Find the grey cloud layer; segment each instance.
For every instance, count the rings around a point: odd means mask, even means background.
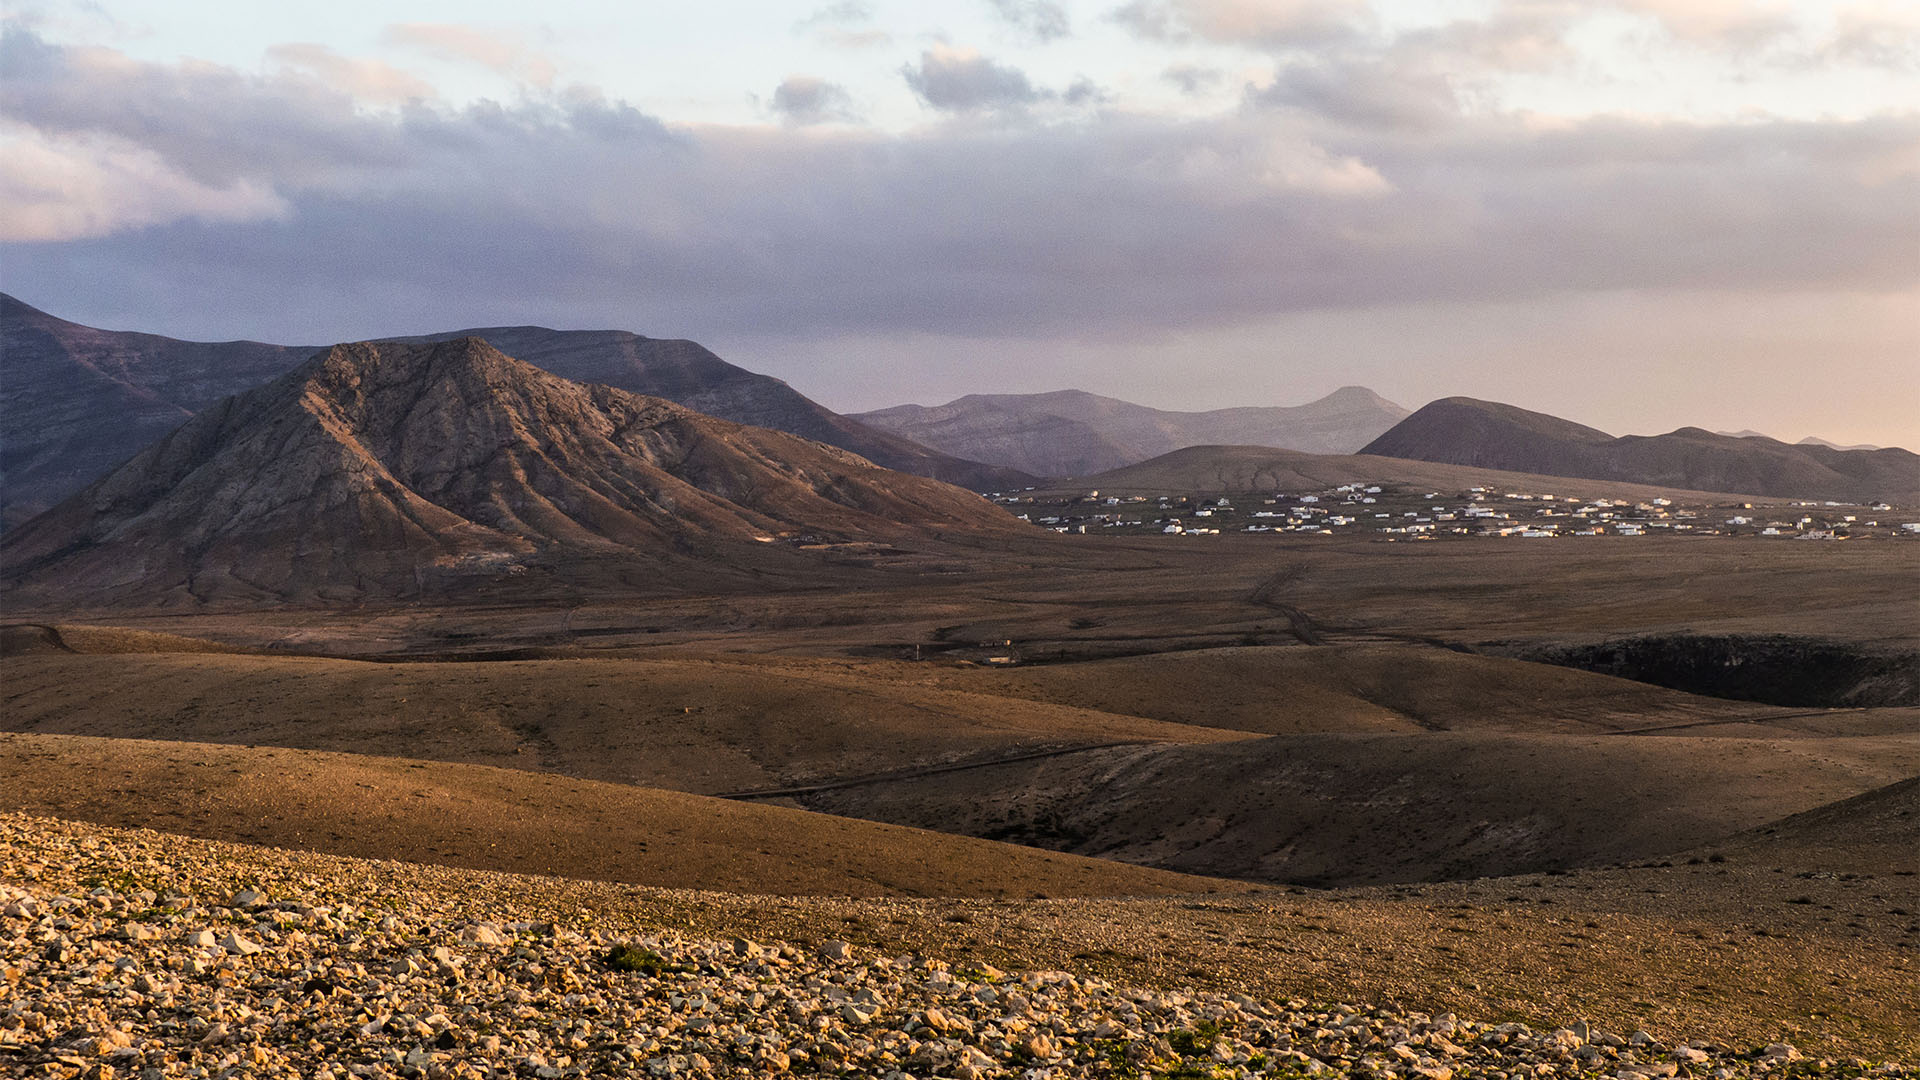
[[[856,115],[852,98],[844,88],[834,83],[811,76],[795,75],[787,78],[777,87],[772,100],[772,108],[787,122],[800,125],[855,119]]]
[[[200,177],[269,186],[287,207],[279,216],[235,223],[183,220],[94,238],[0,247],[9,289],[44,305],[83,294],[134,310],[189,310],[283,340],[324,339],[349,311],[353,327],[427,328],[516,318],[734,333],[934,332],[1090,336],[1226,323],[1285,311],[1428,300],[1499,300],[1586,289],[1902,288],[1914,284],[1920,115],[1841,123],[1755,122],[1722,126],[1594,121],[1538,131],[1506,118],[1382,124],[1329,101],[1341,84],[1296,80],[1280,105],[1259,101],[1200,122],[1100,113],[1066,124],[984,124],[966,116],[910,134],[670,127],[616,102],[555,97],[536,105],[367,112],[309,79],[138,64],[13,33],[6,40],[0,112],[54,142],[107,132]]]
[[[938,46],[923,53],[917,64],[906,67],[903,74],[908,84],[925,103],[938,110],[955,112],[1011,108],[1035,103],[1043,96],[1019,69],[997,64],[973,51]]]

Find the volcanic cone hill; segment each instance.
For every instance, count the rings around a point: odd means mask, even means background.
[[[94,485],[0,539],[0,578],[22,603],[93,604],[371,600],[430,596],[451,585],[539,572],[579,578],[584,565],[611,567],[622,584],[669,587],[675,564],[739,576],[798,557],[770,539],[804,536],[827,540],[924,538],[936,530],[975,535],[1012,533],[1022,527],[981,498],[943,483],[884,470],[850,453],[783,433],[722,421],[667,402],[602,386],[573,383],[506,356],[477,338],[421,345],[359,343],[333,346],[278,380],[211,406]]]
[[[1360,453],[1555,476],[1611,480],[1701,491],[1737,492],[1774,497],[1860,501],[1879,499],[1911,501],[1920,490],[1920,456],[1904,449],[1842,450],[1820,445],[1784,443],[1770,438],[1726,436],[1689,426],[1658,436],[1615,436],[1549,415],[1465,397],[1451,397],[1428,404],[1368,444]]]

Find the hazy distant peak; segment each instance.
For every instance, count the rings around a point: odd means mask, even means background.
[[[1339,388],[1310,404],[1331,404],[1384,406],[1396,409],[1400,407],[1365,386],[1347,385]]]
[[[1842,451],[1877,451],[1885,448],[1875,444],[1841,444],[1815,436],[1810,435],[1800,439],[1796,445],[1824,447],[1830,449]]]
[[[856,419],[953,454],[1044,475],[1082,476],[1124,466],[1184,447],[1205,444],[1261,445],[1317,453],[1350,453],[1406,416],[1408,411],[1363,387],[1349,386],[1300,406],[1244,406],[1203,411],[1163,410],[1075,389],[1029,394],[971,394],[936,407],[906,405],[860,414]]]

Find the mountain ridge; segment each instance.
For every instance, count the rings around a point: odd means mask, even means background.
[[[1196,412],[1157,409],[1074,389],[1023,395],[969,394],[939,406],[904,405],[855,415],[855,419],[945,451],[1041,475],[1086,476],[1133,464],[1193,444],[1257,444],[1316,453],[1350,453],[1409,413],[1364,387],[1348,386],[1301,406],[1243,406]]]
[[[743,575],[781,561],[781,535],[845,540],[926,537],[936,528],[981,535],[1015,531],[1019,526],[983,499],[937,481],[891,472],[837,447],[699,414],[669,401],[567,380],[506,356],[476,337],[434,344],[352,343],[330,347],[286,375],[202,411],[97,483],[0,538],[0,580],[19,592],[92,602],[191,604],[259,600],[314,602],[422,596],[535,571],[571,574],[599,560],[666,587],[664,568],[704,565],[712,576]]]
[[[87,486],[205,407],[282,375],[324,348],[246,341],[194,342],[131,331],[104,330],[64,320],[0,292],[0,335],[7,371],[0,392],[0,526],[9,529]],[[517,348],[546,362],[528,361],[566,379],[605,383],[631,392],[666,398],[724,419],[783,430],[850,450],[885,466],[986,491],[1023,486],[1033,479],[1017,472],[950,457],[836,415],[779,380],[732,365],[693,341],[644,337],[624,331],[564,331],[524,326],[373,339],[417,343],[481,335],[512,356]]]
[[[1699,491],[1740,492],[1757,496],[1863,502],[1875,499],[1908,499],[1920,492],[1920,456],[1903,449],[1840,450],[1818,444],[1789,444],[1765,437],[1721,435],[1698,427],[1683,427],[1665,434],[1616,436],[1547,414],[1467,397],[1450,397],[1427,404],[1361,449],[1363,454],[1572,478],[1616,481]]]

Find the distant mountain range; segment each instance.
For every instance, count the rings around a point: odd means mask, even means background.
[[[1025,395],[970,395],[938,407],[906,405],[853,415],[856,420],[951,454],[1044,476],[1083,477],[1143,461],[1182,447],[1209,444],[1249,444],[1326,454],[1350,454],[1409,414],[1407,410],[1362,387],[1346,387],[1314,402],[1295,407],[1241,407],[1202,412],[1160,410],[1075,390]]]
[[[1717,494],[1615,480],[1590,480],[1372,455],[1317,455],[1261,446],[1191,446],[1149,460],[1074,482],[1108,493],[1242,493],[1315,492],[1350,483],[1378,483],[1457,493],[1478,486],[1500,491],[1544,492],[1591,498],[1627,498],[1639,500],[1674,494]]]
[[[1559,418],[1503,404],[1456,396],[1429,403],[1363,448],[1365,454],[1547,475],[1610,480],[1701,491],[1730,492],[1773,497],[1863,502],[1875,499],[1910,500],[1920,489],[1920,456],[1903,449],[1841,450],[1813,443],[1789,444],[1768,438],[1726,436],[1690,426],[1659,436],[1616,436]]]
[[[80,326],[0,293],[0,347],[4,348],[4,378],[0,378],[0,526],[11,527],[81,489],[205,407],[285,373],[320,349],[245,341],[205,343]],[[729,420],[782,430],[853,451],[878,464],[984,491],[1025,486],[1032,478],[1008,469],[958,459],[835,414],[776,379],[731,365],[692,341],[648,338],[623,331],[558,331],[535,327],[496,327],[401,339],[418,342],[480,337],[506,352],[561,376],[659,397]]]
[[[1797,445],[1807,445],[1822,446],[1838,450],[1876,450],[1884,448],[1874,444],[1859,444],[1845,445],[1810,435],[1799,440]],[[1764,433],[1749,429],[1744,429],[1739,431],[1718,431],[1714,434],[1738,438],[1772,438]]]
[[[925,539],[938,529],[973,536],[1011,535],[1025,529],[984,499],[943,483],[876,467],[858,456],[789,434],[717,420],[661,399],[563,379],[506,356],[476,337],[431,344],[364,343],[335,346],[270,383],[209,407],[79,494],[0,537],[0,577],[17,603],[96,606],[387,600],[450,594],[523,576],[582,585],[600,581],[643,585],[749,576],[802,558],[784,539]],[[704,577],[684,572],[696,564],[714,570]]]

